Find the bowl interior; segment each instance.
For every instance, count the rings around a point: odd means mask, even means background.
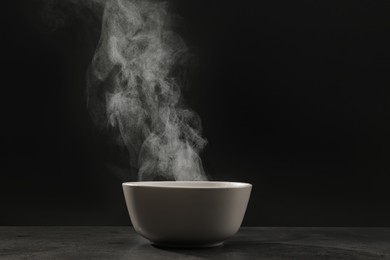
[[[171,188],[204,188],[208,189],[229,188],[242,188],[252,186],[248,183],[234,182],[208,181],[146,181],[140,182],[129,182],[123,183],[123,186],[144,187],[148,187]]]

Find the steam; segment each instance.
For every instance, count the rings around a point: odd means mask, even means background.
[[[95,122],[102,127],[107,126],[117,134],[119,143],[125,145],[129,153],[130,166],[138,171],[138,180],[170,179],[179,180],[206,180],[201,161],[198,154],[207,143],[201,136],[201,123],[197,114],[184,107],[180,94],[181,87],[178,80],[184,69],[187,56],[187,48],[184,42],[172,29],[171,19],[166,3],[153,1],[129,0],[108,0],[105,5],[102,24],[101,38],[90,68],[88,80],[88,105]]]

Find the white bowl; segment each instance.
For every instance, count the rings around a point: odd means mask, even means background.
[[[130,217],[136,232],[158,246],[185,247],[208,247],[221,245],[223,241],[232,236],[239,230],[246,210],[251,191],[252,185],[247,183],[203,181],[151,181],[149,182],[127,182],[122,185]]]

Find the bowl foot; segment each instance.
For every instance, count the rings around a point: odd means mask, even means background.
[[[187,243],[184,244],[179,242],[178,243],[170,242],[158,242],[150,241],[153,246],[165,248],[208,248],[221,246],[223,243],[224,242],[206,243],[193,243],[195,244]]]

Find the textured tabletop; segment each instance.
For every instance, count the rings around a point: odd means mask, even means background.
[[[390,259],[390,228],[243,228],[231,239],[226,241],[224,245],[216,248],[202,249],[161,249],[150,245],[147,241],[136,234],[132,227],[0,227],[0,259],[230,259],[378,259]]]

